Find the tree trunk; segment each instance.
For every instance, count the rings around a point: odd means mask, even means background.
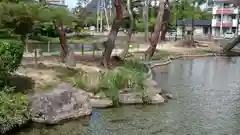
[[[26,47],[27,44],[26,43],[27,35],[21,35],[20,38],[21,41],[24,46]]]
[[[154,29],[154,31],[151,36],[150,41],[150,45],[148,49],[146,50],[145,55],[145,59],[150,60],[154,54],[154,53],[156,50],[156,46],[157,46],[160,34],[162,25],[163,23],[163,19],[165,4],[164,0],[159,0],[159,7],[158,14],[156,19],[156,23]],[[165,0],[167,1],[169,0]]]
[[[57,31],[59,36],[60,46],[61,46],[60,51],[60,58],[61,62],[65,62],[66,58],[67,54],[68,56],[68,52],[67,41],[65,31],[63,27],[63,26],[62,22],[59,26],[55,23],[57,22],[54,22],[55,28]]]
[[[108,36],[107,42],[106,40],[103,44],[104,48],[103,57],[103,61],[102,61],[105,68],[109,68],[109,64],[112,51],[114,49],[116,37],[117,37],[118,31],[119,31],[122,20],[122,13],[121,0],[115,0],[116,13],[116,17],[114,18],[110,32]]]
[[[162,41],[166,41],[166,33],[167,33],[170,21],[170,16],[171,14],[169,8],[165,8],[164,10],[163,21],[164,21],[162,27],[161,39]]]
[[[126,46],[125,46],[123,51],[120,55],[120,56],[123,60],[127,55],[129,50],[129,46],[131,42],[132,34],[133,33],[134,21],[133,14],[131,8],[131,0],[127,0],[127,8],[129,16],[129,21],[130,25],[128,31],[127,38],[127,42]]]
[[[240,36],[237,36],[233,41],[227,44],[227,45],[223,47],[222,51],[223,53],[227,53],[228,52],[238,44],[240,43]]]
[[[34,60],[35,62],[34,67],[37,68],[38,68],[38,57],[37,52],[38,54],[37,49],[36,45],[35,44],[34,51]]]
[[[115,42],[118,32],[119,31],[122,20],[121,19],[117,19],[117,16],[113,21],[111,29],[109,34],[108,37],[107,42],[106,40],[103,44],[104,48],[103,57],[103,64],[105,68],[109,68],[109,64],[112,51],[113,50],[115,46]]]
[[[191,39],[190,37],[191,42],[189,43],[191,43],[190,47],[194,47],[195,46],[194,43],[194,28],[195,30],[194,25],[194,21],[195,23],[194,19],[195,21],[194,16],[194,12],[195,4],[193,0],[193,5],[191,6],[193,6],[192,10],[193,8],[192,18],[192,22],[191,35]]]

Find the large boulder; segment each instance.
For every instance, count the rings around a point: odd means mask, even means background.
[[[119,100],[119,103],[124,104],[141,104],[145,103],[143,101],[142,94],[143,96],[142,92],[130,91],[121,91],[118,96]]]
[[[160,104],[165,102],[165,100],[161,95],[157,94],[156,94],[150,97],[150,103],[153,104]]]
[[[147,79],[142,83],[146,86],[150,86],[157,87],[158,85],[158,83],[154,80],[149,78]]]
[[[31,105],[30,107],[32,119],[35,122],[47,124],[56,124],[61,121],[63,120],[72,119],[78,118],[78,117],[90,115],[92,111],[92,107],[90,103],[89,93],[87,93],[84,91],[77,89],[71,88],[73,87],[69,84],[61,84],[51,92],[49,93],[38,94],[32,97],[31,100]]]
[[[112,107],[113,105],[113,101],[111,99],[107,98],[107,97],[104,92],[100,92],[98,93],[93,97],[90,99],[90,102],[93,108],[105,108]]]

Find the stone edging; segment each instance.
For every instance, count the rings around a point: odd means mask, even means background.
[[[188,58],[186,57],[190,58],[189,57],[195,58],[206,57],[218,56],[214,53],[212,53],[210,54],[196,55],[185,55],[173,56],[169,56],[168,59],[162,62],[160,62],[156,64],[149,63],[147,64],[148,68],[152,70],[152,68],[159,66],[162,66],[170,64],[172,61],[173,60],[179,59],[182,58]]]

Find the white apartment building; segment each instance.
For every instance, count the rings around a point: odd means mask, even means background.
[[[232,32],[236,34],[240,34],[239,25],[239,8],[234,5],[235,4],[228,3],[228,0],[213,0],[212,15],[213,15],[212,20],[212,36],[215,37],[223,37],[225,32]]]
[[[65,0],[47,0],[50,4],[59,5],[65,5]]]

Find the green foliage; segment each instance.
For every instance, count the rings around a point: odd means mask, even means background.
[[[142,73],[147,73],[148,71],[148,69],[146,65],[137,61],[138,60],[127,60],[129,61],[125,61],[123,65],[124,68],[134,70],[132,71],[136,71]]]
[[[136,23],[135,21],[136,29],[135,27],[136,31],[140,32],[144,32],[145,28],[145,25],[143,21],[137,21]]]
[[[45,16],[46,22],[52,21],[56,21],[57,23],[61,23],[67,25],[71,25],[72,23],[75,19],[76,18],[72,15],[71,14],[68,10],[67,8],[57,7],[49,7],[47,8],[49,15],[47,15],[47,18],[45,14],[41,14]]]
[[[53,34],[53,25],[43,24],[43,26],[40,24],[44,22],[48,22],[52,23],[54,21],[59,24],[62,23],[60,24],[70,25],[73,19],[74,18],[66,8],[60,8],[48,6],[45,6],[41,4],[34,2],[24,2],[12,3],[10,4],[6,2],[1,2],[0,5],[0,16],[1,14],[0,22],[2,26],[2,27],[7,28],[13,33],[21,36],[24,37],[33,32],[33,30],[38,30],[38,32],[40,27],[40,31],[50,31],[50,35]]]
[[[43,22],[45,23],[40,23],[36,24],[33,28],[33,34],[31,35],[37,36],[39,35],[51,37],[56,37],[58,36],[56,31],[55,28],[54,24],[51,22]]]
[[[10,30],[16,34],[22,35],[26,35],[32,31],[32,28],[34,24],[35,20],[39,20],[44,19],[43,17],[41,18],[37,15],[41,13],[45,13],[44,11],[46,10],[42,10],[40,5],[32,3],[27,3],[27,4],[22,2],[18,3],[13,3],[9,4],[9,3],[2,2],[1,4],[0,2],[0,10],[1,18],[0,20],[2,24],[5,28],[9,28]]]
[[[191,19],[193,15],[194,17],[194,19],[197,20],[207,20],[211,19],[211,14],[207,12],[201,10],[198,6],[196,8],[196,5],[201,5],[204,0],[197,1],[187,0],[181,0],[183,1],[175,2],[173,3],[171,11],[172,13],[171,20],[171,25],[175,26],[176,24],[176,20]],[[193,7],[192,3],[195,3],[195,6]],[[194,9],[194,13],[193,11]]]
[[[8,74],[9,73],[14,72],[19,66],[21,62],[23,56],[24,48],[23,44],[19,42],[15,41],[7,41],[9,42],[4,41],[0,41],[0,74],[1,83],[3,83],[4,80]]]
[[[138,90],[144,90],[144,87],[143,82],[146,78],[147,77],[146,74],[147,71],[146,66],[135,61],[127,61],[123,66],[118,69],[113,71],[107,72],[102,73],[99,84],[99,91],[103,91],[109,98],[113,100],[114,104],[114,105],[118,106],[119,105],[118,100],[118,96],[119,90],[127,89]]]
[[[24,124],[29,120],[28,105],[28,99],[27,95],[24,95],[20,93],[14,93],[14,89],[12,88],[5,88],[1,90],[0,91],[0,130],[0,134],[2,134],[16,127],[16,126],[20,126]]]

